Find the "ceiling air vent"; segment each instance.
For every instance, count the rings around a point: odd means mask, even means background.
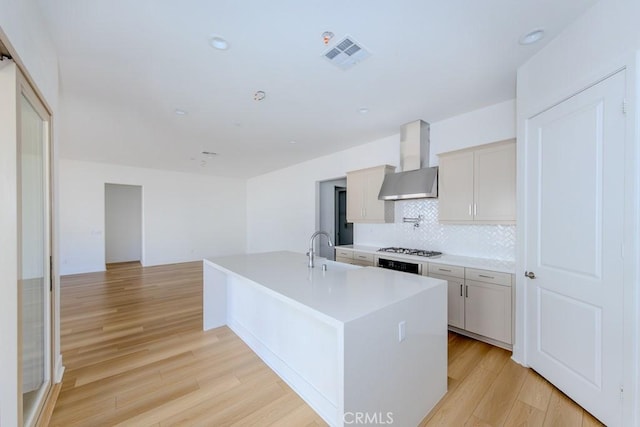
[[[339,41],[336,45],[323,54],[324,57],[329,61],[341,69],[346,70],[365,59],[371,55],[362,45],[357,42],[350,36],[346,36],[343,40]]]

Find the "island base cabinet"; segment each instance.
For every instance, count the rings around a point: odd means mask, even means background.
[[[344,403],[345,425],[380,425],[417,426],[447,391],[446,315],[444,306],[434,307],[434,300],[444,303],[446,288],[442,286],[416,296],[412,299],[401,301],[365,317],[353,320],[345,324],[344,377]],[[404,324],[405,338],[400,340],[400,324]],[[353,422],[358,414],[369,423]]]
[[[465,318],[464,327],[467,331],[499,341],[510,344],[512,343],[512,306],[511,287],[475,281],[467,280],[465,287]]]
[[[432,285],[414,296],[391,303],[365,315],[341,321],[292,301],[246,278],[219,268],[215,264],[205,261],[204,288],[204,329],[227,325],[278,375],[331,426],[391,424],[401,426],[417,425],[428,414],[447,391],[447,359],[446,290],[444,283]],[[368,423],[355,422],[364,418]],[[303,281],[300,286],[309,286]]]

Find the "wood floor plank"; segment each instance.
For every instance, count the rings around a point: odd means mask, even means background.
[[[506,419],[523,384],[528,370],[512,361],[508,361],[498,375],[496,379],[486,392],[483,398],[472,414],[490,425],[502,425]]]
[[[605,425],[602,423],[586,411],[583,411],[583,418],[582,427],[602,427]]]
[[[461,384],[454,390],[445,395],[445,401],[436,411],[425,425],[428,426],[463,426],[470,417],[486,391],[488,386],[493,383],[498,374],[487,370],[478,368],[469,374]]]
[[[518,396],[519,400],[524,403],[540,410],[546,412],[553,389],[553,386],[533,370],[528,370],[527,376]]]
[[[465,350],[455,357],[448,366],[448,376],[458,380],[464,378],[473,370],[478,366],[478,360],[483,359],[486,354],[491,350],[491,345],[478,341],[473,341],[470,345],[466,346]]]
[[[202,261],[144,268],[137,264],[110,265],[108,271],[62,277],[61,285],[61,330],[63,358],[66,370],[49,425],[62,427],[119,425],[130,426],[283,426],[319,427],[327,425],[308,405],[227,327],[202,332]],[[585,426],[600,425],[597,421],[536,373],[518,366],[510,360],[511,352],[453,333],[448,333],[449,391],[421,424],[448,426],[530,425]]]
[[[543,426],[545,415],[545,411],[543,411],[527,404],[519,400],[516,400],[504,424],[505,427],[527,426],[530,427],[539,427]]]
[[[578,406],[569,398],[557,389],[553,389],[549,403],[543,426],[547,427],[579,427],[582,425],[583,409]]]

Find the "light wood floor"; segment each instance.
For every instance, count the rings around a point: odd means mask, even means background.
[[[197,425],[208,426],[317,426],[326,424],[227,327],[202,332],[202,267],[200,262],[143,268],[136,264],[111,265],[107,272],[62,277],[61,302],[61,329],[63,358],[66,370],[62,387],[50,423],[54,426],[128,425],[133,426]],[[512,362],[507,351],[454,334],[449,335],[449,392],[421,425],[463,426],[542,425],[565,427],[600,425],[597,421],[534,372]]]

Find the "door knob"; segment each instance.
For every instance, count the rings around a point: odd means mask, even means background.
[[[526,277],[530,279],[535,279],[536,277],[534,273],[535,272],[528,272],[526,270],[524,274],[525,276]]]

